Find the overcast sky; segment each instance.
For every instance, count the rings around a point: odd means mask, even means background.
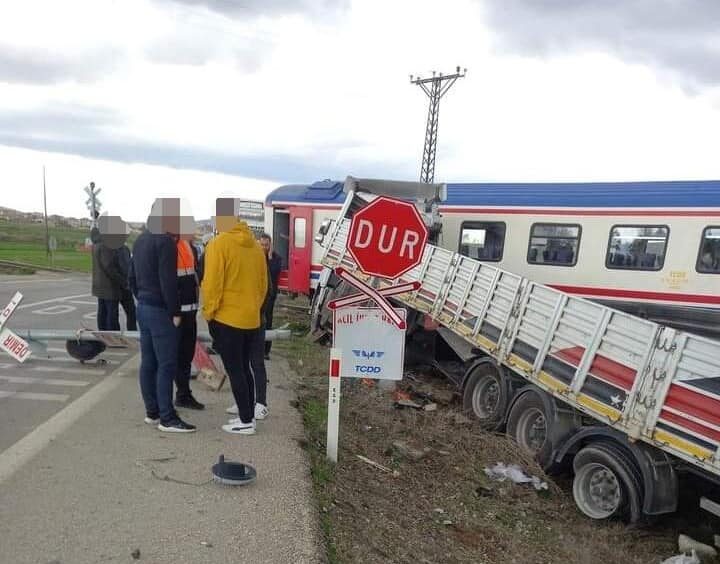
[[[330,0],[27,0],[5,3],[0,20],[0,205],[29,211],[41,209],[42,166],[47,167],[48,213],[85,216],[83,187],[93,180],[102,188],[103,208],[130,220],[144,220],[155,195],[188,197],[197,218],[209,217],[219,194],[258,199],[279,184],[358,176],[416,179],[419,173],[428,100],[418,87],[409,84],[409,73],[452,72],[457,64],[469,70],[441,102],[436,181],[510,181],[720,179],[717,136],[720,130],[720,6],[717,0]]]

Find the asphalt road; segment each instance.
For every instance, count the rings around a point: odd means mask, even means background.
[[[66,354],[64,341],[49,342],[46,352],[35,351],[22,365],[0,350],[0,453],[9,447],[101,381],[136,351],[115,349],[102,354],[91,362],[82,364]],[[61,329],[76,330],[84,327],[95,329],[96,300],[90,294],[90,280],[89,275],[40,273],[29,276],[0,275],[0,310],[4,307],[18,289],[23,295],[23,300],[5,325],[11,329]],[[121,327],[125,327],[124,317],[121,311]]]

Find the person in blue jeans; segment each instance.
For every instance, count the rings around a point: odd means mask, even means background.
[[[180,419],[173,404],[173,389],[178,357],[178,329],[181,320],[178,299],[177,270],[177,253],[175,240],[167,233],[173,231],[171,223],[179,214],[173,205],[175,198],[164,198],[155,200],[146,228],[134,244],[129,276],[129,285],[137,301],[137,319],[140,329],[141,364],[140,369],[140,386],[146,412],[145,423],[156,425],[160,431],[182,433],[194,432],[196,427]]]

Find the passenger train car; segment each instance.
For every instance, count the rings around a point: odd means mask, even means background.
[[[491,183],[447,184],[447,198],[438,206],[443,219],[439,245],[575,295],[591,299],[659,322],[720,339],[720,181],[577,183],[541,183],[525,184]],[[275,248],[283,258],[282,288],[292,293],[311,293],[319,277],[322,248],[313,240],[322,222],[334,219],[344,200],[343,183],[328,180],[309,185],[282,186],[269,194],[265,202],[266,226],[274,236]]]

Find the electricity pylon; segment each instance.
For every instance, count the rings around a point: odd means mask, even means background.
[[[434,70],[431,77],[425,78],[410,76],[411,83],[420,86],[430,99],[429,106],[421,171],[420,176],[420,181],[426,183],[432,183],[434,179],[435,161],[436,155],[438,128],[439,104],[442,97],[458,79],[466,75],[467,69],[461,70],[458,65],[455,73],[450,75],[437,74]]]

